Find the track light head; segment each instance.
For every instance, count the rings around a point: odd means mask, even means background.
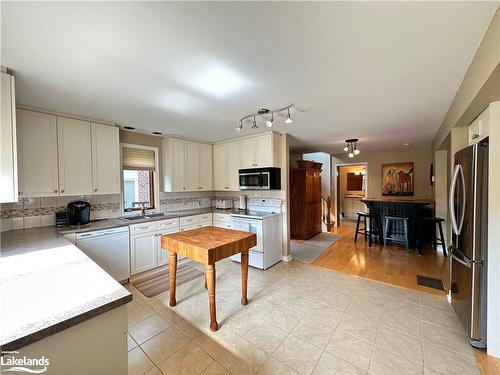
[[[270,119],[266,121],[266,126],[270,128],[271,128],[273,124],[274,118],[273,114],[271,114],[271,119]]]
[[[288,115],[287,114],[287,119],[285,121],[286,124],[291,124],[293,121],[290,116],[290,111],[288,107],[287,111]]]
[[[257,129],[258,127],[256,120],[256,119],[255,115],[253,119],[252,129]]]

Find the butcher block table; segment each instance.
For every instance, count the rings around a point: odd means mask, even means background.
[[[247,305],[247,293],[248,259],[249,249],[255,246],[257,241],[255,233],[252,233],[210,226],[176,233],[161,235],[161,247],[169,252],[170,296],[169,305],[173,308],[176,304],[176,283],[177,255],[184,256],[194,261],[201,263],[205,266],[205,286],[208,290],[210,313],[210,329],[215,332],[218,328],[216,317],[215,286],[215,262],[239,253],[241,253],[241,283],[242,291],[241,304]]]

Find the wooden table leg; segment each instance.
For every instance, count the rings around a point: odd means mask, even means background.
[[[217,331],[218,325],[216,318],[216,313],[215,290],[215,264],[209,264],[205,266],[205,271],[208,289],[209,302],[210,316],[210,327],[211,331]]]
[[[248,264],[249,250],[247,249],[242,251],[241,252],[241,283],[242,291],[241,304],[243,305],[247,305],[247,291],[248,269]]]
[[[169,252],[169,272],[170,290],[170,294],[169,305],[172,307],[176,306],[176,282],[177,260],[177,254],[174,252]]]

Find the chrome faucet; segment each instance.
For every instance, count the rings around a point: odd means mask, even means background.
[[[135,206],[141,206],[141,215],[144,216],[145,216],[146,212],[145,214],[146,205],[150,202],[132,202],[132,205]]]

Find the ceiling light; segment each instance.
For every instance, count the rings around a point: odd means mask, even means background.
[[[243,129],[243,122],[244,121],[240,120],[240,125],[235,128],[238,133],[242,131],[241,130]]]
[[[272,118],[266,121],[266,126],[270,128],[271,127],[272,127],[274,119],[273,114],[272,112],[271,117]]]
[[[348,144],[344,147],[344,151],[349,153],[348,154],[349,158],[353,158],[355,155],[359,155],[360,154],[360,150],[357,149],[357,143],[358,139],[353,138],[351,139],[347,139],[345,142]]]
[[[293,121],[290,116],[290,112],[289,110],[290,106],[287,110],[288,110],[287,120],[286,118],[285,123],[287,124],[291,124]]]
[[[256,118],[257,117],[253,116],[253,122],[252,129],[257,129],[258,127],[256,120]]]

